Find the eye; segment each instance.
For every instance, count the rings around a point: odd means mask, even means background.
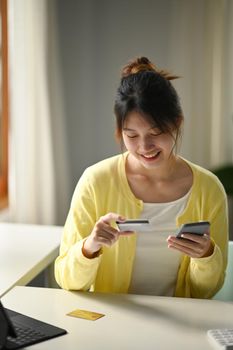
[[[137,137],[137,135],[128,135],[126,134],[127,137],[131,139],[132,139]]]
[[[163,133],[160,129],[156,128],[154,128],[152,133],[151,131],[151,136],[155,136],[154,137],[161,135]]]
[[[129,131],[123,130],[124,135],[128,138],[132,139],[137,137],[138,135],[133,132],[131,132],[128,130]]]

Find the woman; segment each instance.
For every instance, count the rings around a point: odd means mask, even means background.
[[[178,96],[170,81],[176,77],[164,71],[160,71],[145,56],[128,63],[122,71],[122,77],[117,93],[114,110],[116,117],[116,135],[126,152],[104,160],[86,169],[79,181],[75,190],[64,229],[60,250],[60,254],[55,263],[55,272],[56,280],[62,288],[76,290],[87,290],[103,292],[112,292],[178,296],[183,297],[210,298],[222,287],[227,261],[228,228],[226,195],[222,185],[212,173],[184,159],[177,154],[177,144],[180,137],[183,118]],[[210,229],[202,236],[185,233],[182,239],[176,237],[175,233],[178,227],[185,222],[210,221]],[[149,229],[142,232],[120,232],[115,222],[139,218],[149,219],[150,223]]]

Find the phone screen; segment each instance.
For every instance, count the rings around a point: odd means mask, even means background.
[[[184,233],[187,233],[199,235],[203,235],[209,228],[210,227],[210,223],[207,221],[200,221],[202,222],[188,223],[184,224],[181,226],[176,234],[176,237],[181,238],[183,238],[180,236]]]

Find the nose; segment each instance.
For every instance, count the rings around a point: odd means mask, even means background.
[[[148,136],[143,138],[142,137],[141,144],[140,146],[143,151],[147,151],[152,150],[155,146],[153,140],[152,141],[151,137]]]

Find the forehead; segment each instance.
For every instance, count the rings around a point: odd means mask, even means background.
[[[146,115],[136,111],[131,111],[133,112],[128,113],[123,124],[123,128],[126,129],[145,128],[152,129],[150,128],[155,128],[156,126],[151,119],[150,116]]]

